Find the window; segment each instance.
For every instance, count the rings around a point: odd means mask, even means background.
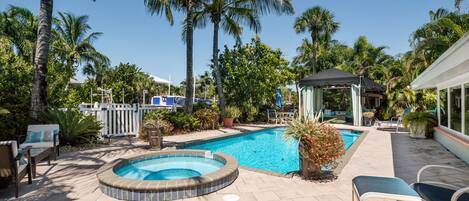
[[[448,125],[448,119],[447,114],[448,116],[447,103],[447,89],[443,89],[439,91],[439,95],[440,101],[439,99],[440,117],[440,125],[447,127]]]
[[[464,85],[465,91],[465,121],[465,130],[464,134],[469,135],[469,83],[468,83]]]
[[[462,124],[461,126],[462,120],[462,105],[461,100],[462,102],[461,90],[461,86],[456,86],[458,87],[454,87],[450,88],[450,117],[450,129],[460,132],[462,131]]]

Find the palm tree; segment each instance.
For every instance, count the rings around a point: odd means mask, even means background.
[[[225,102],[223,90],[221,74],[219,66],[218,47],[218,42],[220,25],[223,30],[228,34],[232,36],[240,43],[240,36],[242,33],[242,27],[240,23],[247,25],[257,33],[261,27],[259,19],[259,14],[271,12],[293,14],[294,10],[290,0],[220,0],[213,0],[209,2],[202,2],[202,10],[194,13],[195,27],[201,28],[205,27],[206,21],[210,20],[213,25],[213,30],[214,32],[213,39],[212,60],[215,77],[221,112],[224,110]]]
[[[36,16],[28,9],[14,6],[10,6],[6,11],[0,14],[0,35],[5,37],[11,41],[18,55],[22,57],[25,61],[29,61],[32,65],[34,62],[34,52],[35,44],[37,37],[38,20]]]
[[[31,118],[37,119],[40,113],[45,111],[47,108],[47,77],[48,63],[49,41],[51,37],[52,21],[53,0],[40,0],[40,6],[38,28],[37,40],[35,54],[33,74],[33,81],[31,95]]]
[[[109,65],[110,64],[97,61],[92,61],[88,63],[83,67],[83,73],[84,75],[93,76],[96,82],[98,87],[102,87],[103,85],[103,81],[105,73],[109,70]]]
[[[86,62],[101,63],[105,65],[109,64],[109,59],[104,55],[96,50],[92,43],[102,35],[102,32],[93,32],[89,34],[88,33],[91,29],[88,23],[88,16],[84,15],[80,16],[76,16],[70,13],[65,13],[59,12],[59,19],[56,24],[56,40],[53,44],[54,50],[64,57],[67,66],[74,68],[73,73],[81,62]]]
[[[463,2],[463,0],[455,0],[454,3],[456,9],[459,14],[461,10],[461,6]]]
[[[184,20],[183,39],[186,44],[186,82],[187,86],[186,88],[185,111],[192,114],[193,106],[193,78],[193,29],[194,11],[199,8],[201,4],[201,0],[144,0],[144,3],[147,9],[150,14],[156,14],[160,15],[164,13],[167,19],[172,26],[174,23],[173,14],[172,10],[183,11],[186,15]]]
[[[309,32],[310,33],[313,49],[312,47],[311,64],[312,64],[311,69],[313,73],[317,73],[317,54],[319,47],[319,41],[330,41],[333,35],[339,28],[339,23],[335,21],[333,13],[328,10],[316,6],[305,11],[301,16],[297,17],[294,24],[294,28],[297,33]]]

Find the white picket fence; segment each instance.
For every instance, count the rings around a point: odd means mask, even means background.
[[[152,110],[165,109],[171,109],[167,107],[160,107],[149,105],[131,104],[102,104],[100,105],[84,104],[79,105],[80,111],[86,114],[94,116],[99,121],[102,123],[101,135],[106,137],[121,136],[134,135],[138,136],[140,130],[143,125],[143,120],[146,113]]]

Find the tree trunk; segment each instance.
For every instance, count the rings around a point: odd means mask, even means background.
[[[225,100],[223,92],[223,88],[221,74],[219,66],[218,47],[218,43],[219,25],[219,21],[215,22],[214,21],[214,26],[213,45],[213,63],[215,75],[217,91],[219,99],[220,106],[220,110],[223,114],[225,105]]]
[[[311,35],[312,39],[312,47],[313,45],[312,50],[312,69],[311,69],[313,74],[315,74],[317,71],[317,60],[316,62],[317,58],[317,39],[316,41],[317,37],[313,35],[315,34],[314,33]]]
[[[187,14],[186,18],[187,22],[186,43],[186,80],[185,111],[188,113],[192,113],[193,107],[193,96],[194,98],[193,89],[193,13],[192,4],[193,2],[189,0],[188,3],[187,10]]]
[[[53,0],[40,0],[40,7],[38,31],[35,60],[34,61],[33,78],[33,82],[31,96],[31,112],[30,114],[32,118],[37,119],[40,113],[45,111],[47,108],[47,98],[48,94],[47,89],[47,80],[48,62],[49,42],[51,34],[52,11],[53,9]]]

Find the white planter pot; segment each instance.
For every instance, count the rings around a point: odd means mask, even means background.
[[[426,138],[426,131],[427,126],[426,124],[423,124],[419,125],[410,125],[410,137],[415,138]]]

